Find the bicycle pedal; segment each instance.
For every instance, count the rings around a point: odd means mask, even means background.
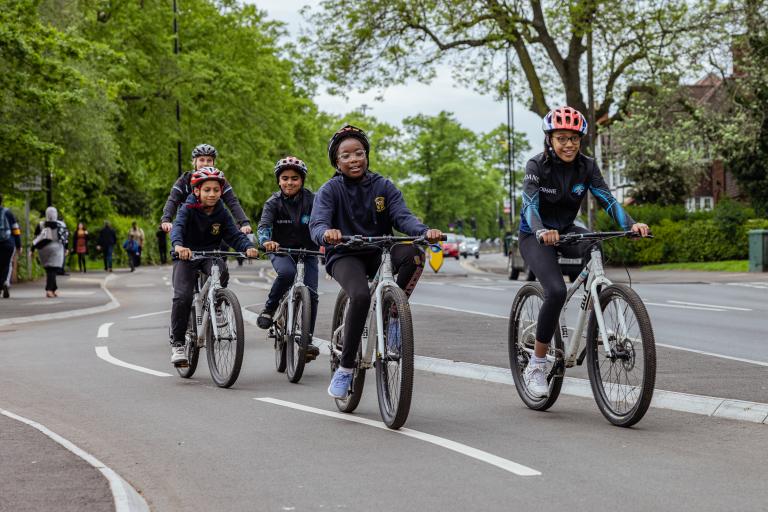
[[[176,368],[187,368],[189,367],[189,363],[187,362],[182,362],[178,363],[175,363],[174,366]]]
[[[316,356],[307,352],[306,354],[305,352],[305,363],[307,363],[315,360],[316,358]]]

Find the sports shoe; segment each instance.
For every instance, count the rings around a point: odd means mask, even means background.
[[[353,372],[343,371],[340,366],[335,372],[328,388],[328,394],[334,398],[343,399],[347,397],[352,379]]]
[[[269,310],[265,308],[260,314],[257,319],[257,326],[262,329],[268,329],[272,326],[273,320],[274,310]]]
[[[310,341],[306,349],[306,355],[308,360],[314,360],[319,354],[319,348]]]
[[[5,283],[2,287],[2,297],[4,298],[8,298],[10,297],[9,290],[8,286]]]
[[[549,386],[547,380],[547,364],[534,364],[530,363],[525,369],[523,373],[523,381],[530,395],[535,398],[544,398],[549,396]]]
[[[185,347],[182,343],[178,343],[171,346],[171,363],[175,366],[179,366],[188,364],[187,357],[185,351]]]

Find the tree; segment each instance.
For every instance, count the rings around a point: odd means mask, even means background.
[[[692,61],[682,57],[688,49],[698,49],[691,33],[703,33],[722,12],[712,9],[712,1],[696,6],[684,0],[651,0],[642,2],[579,0],[564,2],[534,0],[509,2],[500,0],[475,1],[467,0],[374,0],[367,2],[347,2],[343,0],[327,0],[312,15],[314,34],[314,53],[324,65],[325,77],[332,85],[332,92],[341,93],[351,87],[365,89],[405,82],[409,77],[427,81],[434,76],[434,64],[453,57],[457,77],[483,91],[492,91],[499,86],[496,57],[510,47],[517,57],[516,79],[525,80],[531,110],[542,116],[550,109],[550,101],[564,101],[583,112],[589,111],[584,91],[588,32],[595,36],[595,82],[603,85],[595,110],[596,120],[612,112],[617,100],[633,81],[655,76],[672,68],[684,70]]]

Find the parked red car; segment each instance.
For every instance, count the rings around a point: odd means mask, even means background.
[[[443,255],[449,257],[453,257],[458,260],[460,256],[460,252],[459,248],[460,240],[456,234],[449,233],[445,236],[447,236],[447,240],[443,244]]]

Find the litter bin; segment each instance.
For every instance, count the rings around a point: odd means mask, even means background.
[[[768,271],[768,230],[762,229],[760,230],[751,230],[748,232],[749,238],[749,272],[764,272]]]

